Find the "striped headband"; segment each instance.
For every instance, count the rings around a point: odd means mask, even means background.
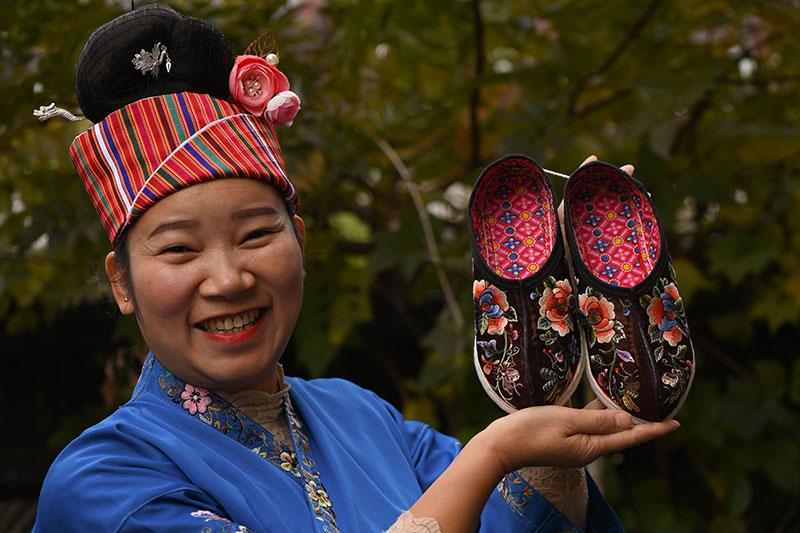
[[[140,215],[159,200],[183,188],[222,177],[245,177],[273,184],[292,210],[296,209],[297,199],[294,187],[286,176],[284,161],[275,130],[275,122],[266,117],[253,114],[240,105],[205,94],[181,92],[141,99],[125,106],[110,114],[74,140],[70,148],[70,156],[112,242]]]

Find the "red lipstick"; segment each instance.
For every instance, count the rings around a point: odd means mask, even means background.
[[[225,333],[215,331],[211,332],[200,329],[201,333],[208,339],[222,344],[233,345],[242,343],[253,337],[260,329],[263,324],[266,313],[265,311],[256,321],[242,329],[242,331]]]

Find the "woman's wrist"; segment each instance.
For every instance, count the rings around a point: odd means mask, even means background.
[[[487,472],[491,473],[492,479],[496,478],[496,483],[500,482],[504,476],[511,472],[515,471],[518,467],[509,461],[509,455],[507,451],[508,444],[504,439],[504,434],[500,420],[496,420],[472,438],[466,445],[462,453],[469,450],[469,453],[474,453],[481,457],[481,462],[485,465]]]

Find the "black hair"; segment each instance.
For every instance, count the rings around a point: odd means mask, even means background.
[[[121,15],[97,29],[91,36],[78,59],[76,81],[78,101],[85,116],[97,124],[111,113],[131,103],[147,97],[186,91],[207,94],[222,99],[229,98],[228,76],[235,62],[235,57],[224,35],[212,25],[204,21],[183,15],[164,5],[147,5]],[[156,71],[134,69],[133,58],[144,51],[146,55],[152,53],[158,43],[164,47],[165,56],[158,60]]]

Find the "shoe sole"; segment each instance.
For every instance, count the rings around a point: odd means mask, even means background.
[[[519,410],[518,409],[500,397],[487,380],[481,365],[477,348],[477,344],[473,341],[473,361],[476,373],[480,383],[485,392],[499,408],[510,414]],[[561,406],[566,404],[574,393],[581,381],[582,374],[585,373],[588,350],[585,338],[581,330],[579,339],[581,352],[581,357],[577,367],[569,385],[558,399],[551,404]]]

